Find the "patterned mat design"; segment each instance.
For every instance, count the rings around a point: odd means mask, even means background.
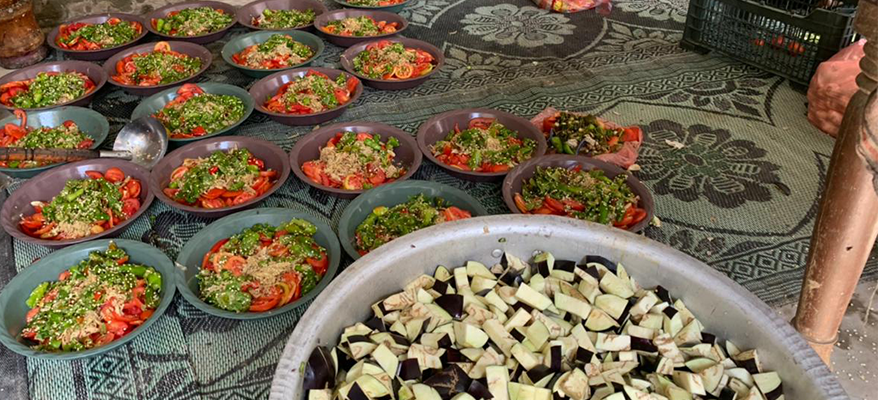
[[[443,49],[448,61],[441,72],[422,86],[401,92],[369,90],[337,121],[368,120],[392,124],[412,133],[433,114],[464,107],[493,107],[529,118],[546,107],[592,112],[621,124],[640,124],[647,134],[636,174],[654,191],[661,226],[648,228],[645,234],[707,262],[773,305],[796,301],[822,181],[834,142],[805,121],[805,96],[792,90],[783,79],[726,59],[683,52],[677,45],[686,13],[687,0],[615,0],[612,14],[605,19],[592,12],[569,15],[546,13],[527,0],[416,0],[402,13],[412,24],[405,36],[423,39]],[[69,362],[26,360],[0,348],[0,399],[257,399],[266,398],[276,362],[286,340],[305,308],[271,319],[243,322],[215,318],[198,311],[179,297],[153,327],[130,344],[101,357]],[[156,244],[173,259],[184,243],[210,221],[183,214],[157,202],[121,236]],[[303,210],[326,220],[335,228],[348,201],[331,197],[292,178],[263,205]],[[414,178],[443,182],[470,192],[494,213],[507,212],[499,196],[500,184],[462,182],[426,162]],[[238,134],[268,138],[287,150],[313,127],[292,128],[275,123],[257,112],[242,125]],[[141,98],[109,90],[99,94],[91,107],[109,117],[112,133],[119,130]],[[218,53],[225,40],[209,45],[217,60],[203,81],[226,82],[247,88],[254,82],[223,62]],[[49,252],[45,248],[14,242],[14,262],[19,270]],[[314,65],[337,67],[341,48],[331,45]],[[864,277],[876,278],[876,260],[869,261]]]

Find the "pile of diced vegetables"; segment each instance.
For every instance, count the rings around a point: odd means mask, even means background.
[[[756,350],[742,350],[703,331],[704,326],[680,300],[674,300],[665,288],[644,289],[628,274],[624,267],[599,256],[587,256],[580,262],[556,259],[549,252],[537,253],[529,264],[507,253],[491,268],[473,260],[451,271],[440,265],[432,276],[422,275],[399,292],[372,305],[373,317],[344,329],[336,348],[316,347],[305,369],[304,389],[308,391],[308,400],[564,400],[653,400],[716,399],[777,400],[785,398],[779,374],[763,369]]]

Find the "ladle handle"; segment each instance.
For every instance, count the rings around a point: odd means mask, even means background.
[[[79,161],[81,160],[112,156],[114,154],[103,154],[106,153],[120,153],[119,157],[124,157],[123,152],[110,152],[91,149],[36,149],[14,148],[0,148],[0,161],[35,161],[43,163],[55,163]]]

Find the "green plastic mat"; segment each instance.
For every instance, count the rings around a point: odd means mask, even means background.
[[[661,226],[648,228],[646,235],[695,256],[735,280],[772,305],[796,301],[818,199],[833,142],[805,121],[805,99],[782,79],[728,59],[685,52],[678,47],[687,6],[686,0],[615,0],[612,14],[605,19],[593,12],[564,15],[537,10],[529,0],[500,3],[494,0],[416,0],[401,13],[412,23],[405,35],[433,43],[447,55],[445,68],[423,85],[406,91],[379,91],[367,88],[363,96],[336,121],[368,120],[388,123],[413,133],[421,123],[434,114],[465,107],[491,107],[529,118],[547,107],[596,113],[619,124],[640,124],[646,133],[636,173],[654,193]],[[126,346],[97,358],[68,362],[26,360],[0,348],[0,399],[265,399],[283,345],[305,308],[271,319],[242,322],[209,317],[178,297],[166,313],[151,329]],[[210,221],[180,213],[158,201],[121,236],[153,243],[174,259],[184,243]],[[263,206],[299,209],[325,219],[335,229],[347,201],[326,195],[291,177]],[[507,213],[500,197],[500,184],[461,182],[426,161],[413,178],[439,181],[469,191],[493,213]],[[287,150],[313,127],[287,128],[256,112],[242,126],[238,134],[268,138]],[[109,117],[112,133],[121,128],[140,99],[117,90],[105,90],[97,96],[91,107]],[[203,80],[249,87],[254,81],[224,63],[218,54],[227,38],[244,33],[238,29],[222,40],[209,45],[217,60]],[[14,265],[20,270],[49,249],[14,241]],[[342,49],[330,44],[315,66],[337,67]],[[876,260],[869,261],[864,277],[876,278]]]

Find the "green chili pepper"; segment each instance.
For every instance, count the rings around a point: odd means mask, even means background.
[[[161,289],[162,285],[162,277],[159,273],[151,273],[146,275],[146,280],[150,287],[151,287],[157,290]]]
[[[562,153],[563,151],[563,147],[562,143],[561,138],[553,136],[555,137],[551,138],[551,143],[556,150],[557,153]]]
[[[129,272],[133,274],[138,277],[144,277],[145,274],[147,270],[146,267],[142,266],[126,265],[124,265],[119,268],[123,272]]]
[[[605,203],[599,205],[599,218],[598,222],[602,224],[607,224],[608,222],[608,216],[609,212],[608,207]]]
[[[26,302],[26,304],[29,308],[33,308],[40,299],[44,296],[49,285],[49,282],[43,282],[32,291],[29,297]]]
[[[571,147],[567,142],[563,142],[563,149],[564,153],[572,155],[575,154],[573,149]]]

